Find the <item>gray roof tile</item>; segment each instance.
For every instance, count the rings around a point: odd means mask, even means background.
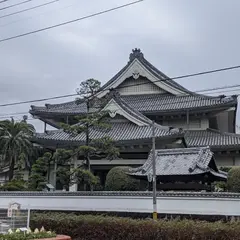
[[[150,125],[146,126],[139,126],[133,123],[129,122],[115,122],[111,124],[111,128],[106,130],[90,129],[90,139],[97,139],[108,136],[115,141],[124,141],[135,140],[150,139],[152,135],[152,130]],[[47,131],[47,133],[37,133],[34,138],[37,142],[40,140],[48,140],[56,142],[60,141],[66,141],[70,143],[73,142],[83,143],[86,137],[84,133],[79,134],[76,136],[74,136],[62,130]],[[167,130],[161,126],[156,124],[156,138],[168,137],[173,136],[171,137],[183,136],[182,132],[170,131]]]
[[[212,129],[208,129],[206,130],[195,130],[187,131],[185,134],[185,139],[187,146],[191,147],[210,146],[212,149],[217,148],[240,148],[240,136],[239,134],[229,133],[220,132],[220,131]]]
[[[104,84],[100,90],[108,89],[109,85],[115,81],[130,65],[136,58],[153,74],[160,80],[158,81],[164,81],[171,86],[180,90],[189,95],[185,96],[174,96],[170,94],[163,95],[159,94],[148,95],[144,95],[122,96],[123,100],[124,100],[132,107],[137,110],[141,112],[155,112],[176,111],[180,111],[186,109],[191,109],[208,108],[229,105],[233,106],[237,104],[237,99],[232,97],[227,98],[213,97],[197,94],[188,90],[176,82],[169,78],[155,67],[149,62],[145,59],[143,53],[138,49],[134,49],[130,56],[130,60],[125,67],[124,67],[111,79],[105,84]],[[31,106],[30,113],[34,115],[48,114],[57,115],[64,114],[68,115],[81,114],[86,112],[86,103],[77,104],[73,101],[61,104],[48,104],[44,107]]]
[[[216,97],[212,97],[200,95],[176,96],[171,95],[167,94],[150,94],[148,95],[139,95],[121,96],[122,99],[131,107],[143,113],[160,112],[179,111],[183,111],[189,109],[202,109],[200,108],[210,109],[214,107],[228,107],[237,104],[237,99],[230,97],[226,98]],[[48,114],[59,115],[72,115],[86,113],[86,104],[84,103],[78,104],[74,101],[62,104],[48,104],[47,107],[42,107],[32,106],[32,110],[29,111],[34,115]]]
[[[209,168],[210,161],[214,161],[213,154],[209,148],[210,147],[203,147],[199,148],[189,148],[171,149],[170,152],[169,149],[160,150],[156,150],[156,176],[166,176],[175,175],[173,176],[182,175],[194,175],[208,173],[216,172],[216,176],[220,176],[220,177],[225,179],[226,175],[219,172],[217,168],[213,170]],[[138,168],[134,168],[130,169],[130,175],[137,176],[146,176],[153,174],[152,165],[152,150],[147,160],[144,165]]]

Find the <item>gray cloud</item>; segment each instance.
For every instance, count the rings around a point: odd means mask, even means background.
[[[171,77],[206,70],[240,64],[240,50],[239,46],[240,36],[237,25],[240,21],[239,9],[240,4],[239,0],[232,0],[231,3],[221,0],[204,1],[178,0],[169,1],[147,0],[145,2],[123,9],[76,23],[0,44],[0,104],[4,103],[55,96],[74,92],[80,82],[91,77],[98,79],[104,83],[114,75],[128,60],[128,56],[132,48],[137,47],[141,48],[148,60],[162,71]],[[104,1],[62,0],[44,8],[27,12],[4,19],[0,19],[0,38],[6,37],[76,18],[129,2],[125,0],[121,1]],[[238,78],[240,70],[236,70],[229,72],[179,80],[179,83],[192,90],[235,84],[239,82]],[[26,104],[20,106],[1,108],[1,114],[16,112],[28,111],[30,106]],[[24,6],[6,11],[0,13],[5,14],[22,9]],[[43,1],[34,1],[24,7],[39,4]],[[41,130],[37,121],[31,121]],[[51,103],[65,101],[65,100],[51,101]]]

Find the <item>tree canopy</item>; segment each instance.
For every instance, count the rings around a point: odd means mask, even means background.
[[[32,145],[31,140],[30,142],[32,136],[35,131],[33,125],[29,124],[25,121],[17,122],[13,119],[9,120],[5,120],[0,122],[0,150],[3,157],[4,162],[9,166],[9,180],[13,179],[15,164],[17,164],[18,158],[21,154],[25,154],[26,156],[30,154],[32,150]]]

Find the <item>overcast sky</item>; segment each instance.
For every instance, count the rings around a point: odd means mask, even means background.
[[[239,30],[240,14],[240,0],[204,0],[200,1],[186,0],[146,0],[130,7],[61,27],[10,41],[0,43],[0,104],[55,96],[74,93],[80,82],[89,78],[95,78],[104,83],[108,80],[127,63],[131,50],[136,47],[142,50],[146,59],[170,77],[235,65],[240,65],[240,34]],[[130,2],[130,0],[89,0],[61,0],[55,3],[41,8],[5,18],[0,18],[0,39],[67,21]],[[239,84],[240,69],[227,72],[198,77],[179,80],[179,83],[191,90],[197,90],[227,85]],[[0,16],[50,1],[51,0],[33,0],[32,2],[15,7],[0,11]],[[0,115],[11,113],[28,112],[30,105],[26,104],[20,106],[0,108]],[[24,0],[9,0],[5,3],[0,3],[1,8]],[[43,131],[43,124],[32,120],[39,131]],[[48,103],[64,102],[71,99],[56,100]],[[226,95],[240,93],[240,89],[235,92],[225,92]],[[45,102],[34,104],[36,105],[45,105]],[[22,115],[18,115],[18,120]]]

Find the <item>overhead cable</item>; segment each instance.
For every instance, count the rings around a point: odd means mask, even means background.
[[[0,16],[0,20],[2,18],[4,18],[14,15],[24,12],[39,8],[44,6],[49,5],[53,3],[57,2],[60,0],[55,0],[53,1],[52,1],[42,4],[32,7],[28,8],[18,11],[8,14]]]
[[[7,7],[0,8],[0,11],[3,10],[14,7],[20,5],[33,1],[34,0],[27,0],[14,4],[6,6]]]
[[[163,79],[154,81],[153,82],[169,81],[170,80],[181,79],[186,78],[193,77],[197,76],[210,74],[225,71],[229,71],[231,70],[240,68],[240,64],[236,66],[222,68],[206,71],[189,74],[177,76],[172,78],[167,77]],[[76,96],[78,95],[76,92],[75,94],[71,94],[56,96],[48,98],[37,99],[31,100],[22,101],[10,103],[0,104],[0,107],[2,107],[18,105],[30,103],[39,102],[50,100],[65,98]],[[138,84],[134,84],[126,86],[118,87],[121,88],[126,88],[134,86],[144,85],[147,83],[140,83]],[[108,90],[111,90],[111,88],[104,88],[106,89],[102,89],[96,93],[98,94],[101,92]],[[222,89],[222,87],[219,88]]]
[[[76,22],[86,19],[94,17],[100,15],[117,10],[123,8],[139,3],[144,1],[146,0],[140,0],[132,2],[131,2],[127,4],[122,5],[112,8],[105,10],[92,14],[82,17],[68,21],[64,22],[54,25],[53,25],[43,28],[28,32],[10,37],[5,38],[1,39],[0,38],[0,42],[3,42],[18,38],[44,31],[48,30],[62,26],[70,24]],[[29,0],[27,1],[32,1],[30,0]]]

